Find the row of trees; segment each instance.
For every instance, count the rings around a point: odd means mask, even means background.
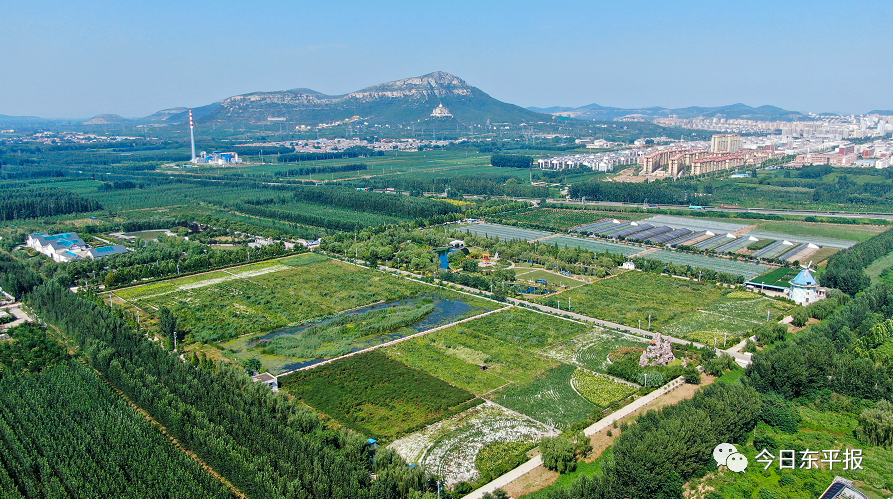
[[[0,202],[0,220],[6,221],[10,220],[52,216],[100,210],[102,206],[95,200],[85,198],[68,190],[56,188],[30,188],[27,189],[4,190]]]
[[[421,470],[410,469],[396,457],[381,453],[372,461],[369,449],[361,438],[325,428],[314,414],[289,402],[285,396],[271,393],[267,387],[254,383],[237,367],[220,365],[215,373],[181,361],[133,330],[106,310],[54,283],[47,283],[28,295],[28,303],[78,344],[94,366],[136,403],[164,425],[169,433],[251,497],[284,497],[353,498],[406,497],[410,490],[423,490],[427,479]],[[370,476],[374,472],[378,475],[374,482]]]
[[[0,493],[4,498],[83,497],[120,497],[143,498],[169,497],[222,499],[233,497],[223,485],[172,444],[140,414],[132,408],[87,366],[75,361],[67,361],[45,369],[39,374],[22,374],[0,378]]]
[[[497,154],[492,154],[490,160],[491,165],[495,167],[528,168],[532,167],[533,161],[533,157],[521,155]]]
[[[549,495],[550,499],[565,499],[682,498],[682,486],[687,481],[717,468],[711,452],[720,442],[743,443],[748,433],[753,430],[761,415],[761,398],[756,391],[742,384],[714,384],[705,387],[692,398],[656,411],[650,411],[638,418],[637,424],[629,426],[615,442],[613,455],[604,465],[602,475],[582,476],[567,489],[557,490]]]
[[[368,165],[364,163],[357,163],[355,164],[351,164],[332,166],[311,167],[291,168],[293,169],[275,171],[275,175],[279,177],[284,177],[299,176],[326,173],[332,173],[358,171],[368,170]]]
[[[878,348],[893,337],[893,327],[887,327],[887,320],[893,317],[893,286],[881,283],[866,289],[818,323],[798,335],[796,341],[754,355],[753,364],[747,368],[748,383],[763,393],[775,392],[789,399],[813,395],[823,390],[831,390],[844,395],[873,400],[885,399],[893,400],[893,369],[890,358],[883,358]]]
[[[875,236],[866,241],[839,252],[831,257],[820,279],[823,286],[839,289],[848,294],[853,295],[870,285],[871,278],[864,272],[866,268],[877,259],[893,251],[893,228]]]

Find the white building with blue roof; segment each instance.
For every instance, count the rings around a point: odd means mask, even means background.
[[[826,297],[826,293],[824,289],[820,288],[817,281],[811,272],[810,266],[805,266],[795,278],[790,281],[790,286],[786,291],[786,295],[792,300],[799,305],[807,305],[813,303]]]
[[[110,255],[127,253],[128,249],[122,245],[113,245],[97,248],[93,248],[82,240],[79,235],[73,232],[68,232],[51,235],[44,233],[37,233],[29,235],[26,245],[50,257],[56,262],[65,263],[85,258],[90,259],[102,258]]]

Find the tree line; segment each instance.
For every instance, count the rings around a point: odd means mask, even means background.
[[[497,154],[492,154],[490,160],[491,165],[495,167],[527,168],[531,167],[533,163],[533,157],[521,155]]]
[[[373,461],[370,449],[359,436],[327,429],[313,413],[290,402],[284,395],[274,394],[264,385],[252,383],[242,369],[219,363],[215,372],[183,362],[137,332],[107,310],[52,282],[38,287],[27,298],[27,302],[77,343],[93,365],[137,404],[165,426],[168,432],[251,497],[376,498],[383,497],[404,498],[413,490],[423,490],[427,483],[424,471],[408,467],[396,456],[382,451]]]
[[[839,289],[850,295],[854,295],[869,286],[871,281],[870,277],[865,273],[865,269],[873,262],[879,258],[893,251],[893,228],[853,246],[837,253],[830,258],[820,279],[823,286]]]
[[[3,197],[0,201],[0,220],[10,220],[51,216],[94,211],[103,209],[99,202],[84,197],[67,190],[58,188],[29,188],[17,190],[4,190]]]
[[[364,163],[357,163],[355,164],[350,164],[334,166],[306,167],[275,171],[275,175],[279,177],[285,177],[309,175],[321,173],[332,173],[358,171],[368,170],[368,165]]]

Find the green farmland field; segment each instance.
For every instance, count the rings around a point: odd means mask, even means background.
[[[472,394],[395,360],[378,351],[372,351],[343,359],[309,370],[296,372],[280,379],[283,389],[305,403],[347,426],[372,437],[389,441],[475,405]]]
[[[531,319],[539,320],[548,327],[549,322],[562,323],[566,321],[547,316],[537,317],[542,314],[513,309],[467,322],[417,338],[399,343],[385,349],[388,355],[410,366],[420,369],[448,382],[478,394],[482,394],[510,383],[528,382],[539,373],[556,366],[559,362],[537,355],[523,346],[543,344],[546,338],[555,338],[551,334],[545,336],[534,329],[535,323]],[[577,331],[586,327],[568,322],[567,332]],[[481,369],[480,364],[487,365],[486,370]]]
[[[642,326],[647,327],[649,314],[654,329],[670,324],[685,314],[706,306],[721,299],[724,291],[715,285],[642,272],[631,271],[562,293],[562,301],[570,298],[573,311],[592,317],[637,327],[642,319]]]
[[[495,394],[495,402],[517,411],[545,424],[561,429],[566,429],[574,424],[594,417],[597,412],[601,412],[601,408],[578,394],[570,383],[576,366],[562,364],[543,373],[527,383],[509,386]]]

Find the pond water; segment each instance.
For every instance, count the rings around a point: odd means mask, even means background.
[[[374,310],[401,305],[411,305],[417,303],[424,298],[429,298],[433,300],[434,308],[431,313],[419,320],[399,330],[394,332],[357,339],[352,346],[352,351],[357,351],[405,337],[412,334],[448,324],[491,309],[481,310],[457,299],[445,298],[438,295],[428,295],[387,303],[383,303],[350,311],[345,315],[356,315]],[[266,335],[254,338],[250,341],[249,346],[254,346],[261,340],[266,340],[287,334],[299,334],[312,325],[325,324],[333,319],[331,318],[316,322],[273,332]],[[270,365],[270,371],[284,372],[294,370],[321,362],[327,359],[315,359],[287,363],[274,366]],[[275,356],[284,359],[286,358],[281,356]]]

